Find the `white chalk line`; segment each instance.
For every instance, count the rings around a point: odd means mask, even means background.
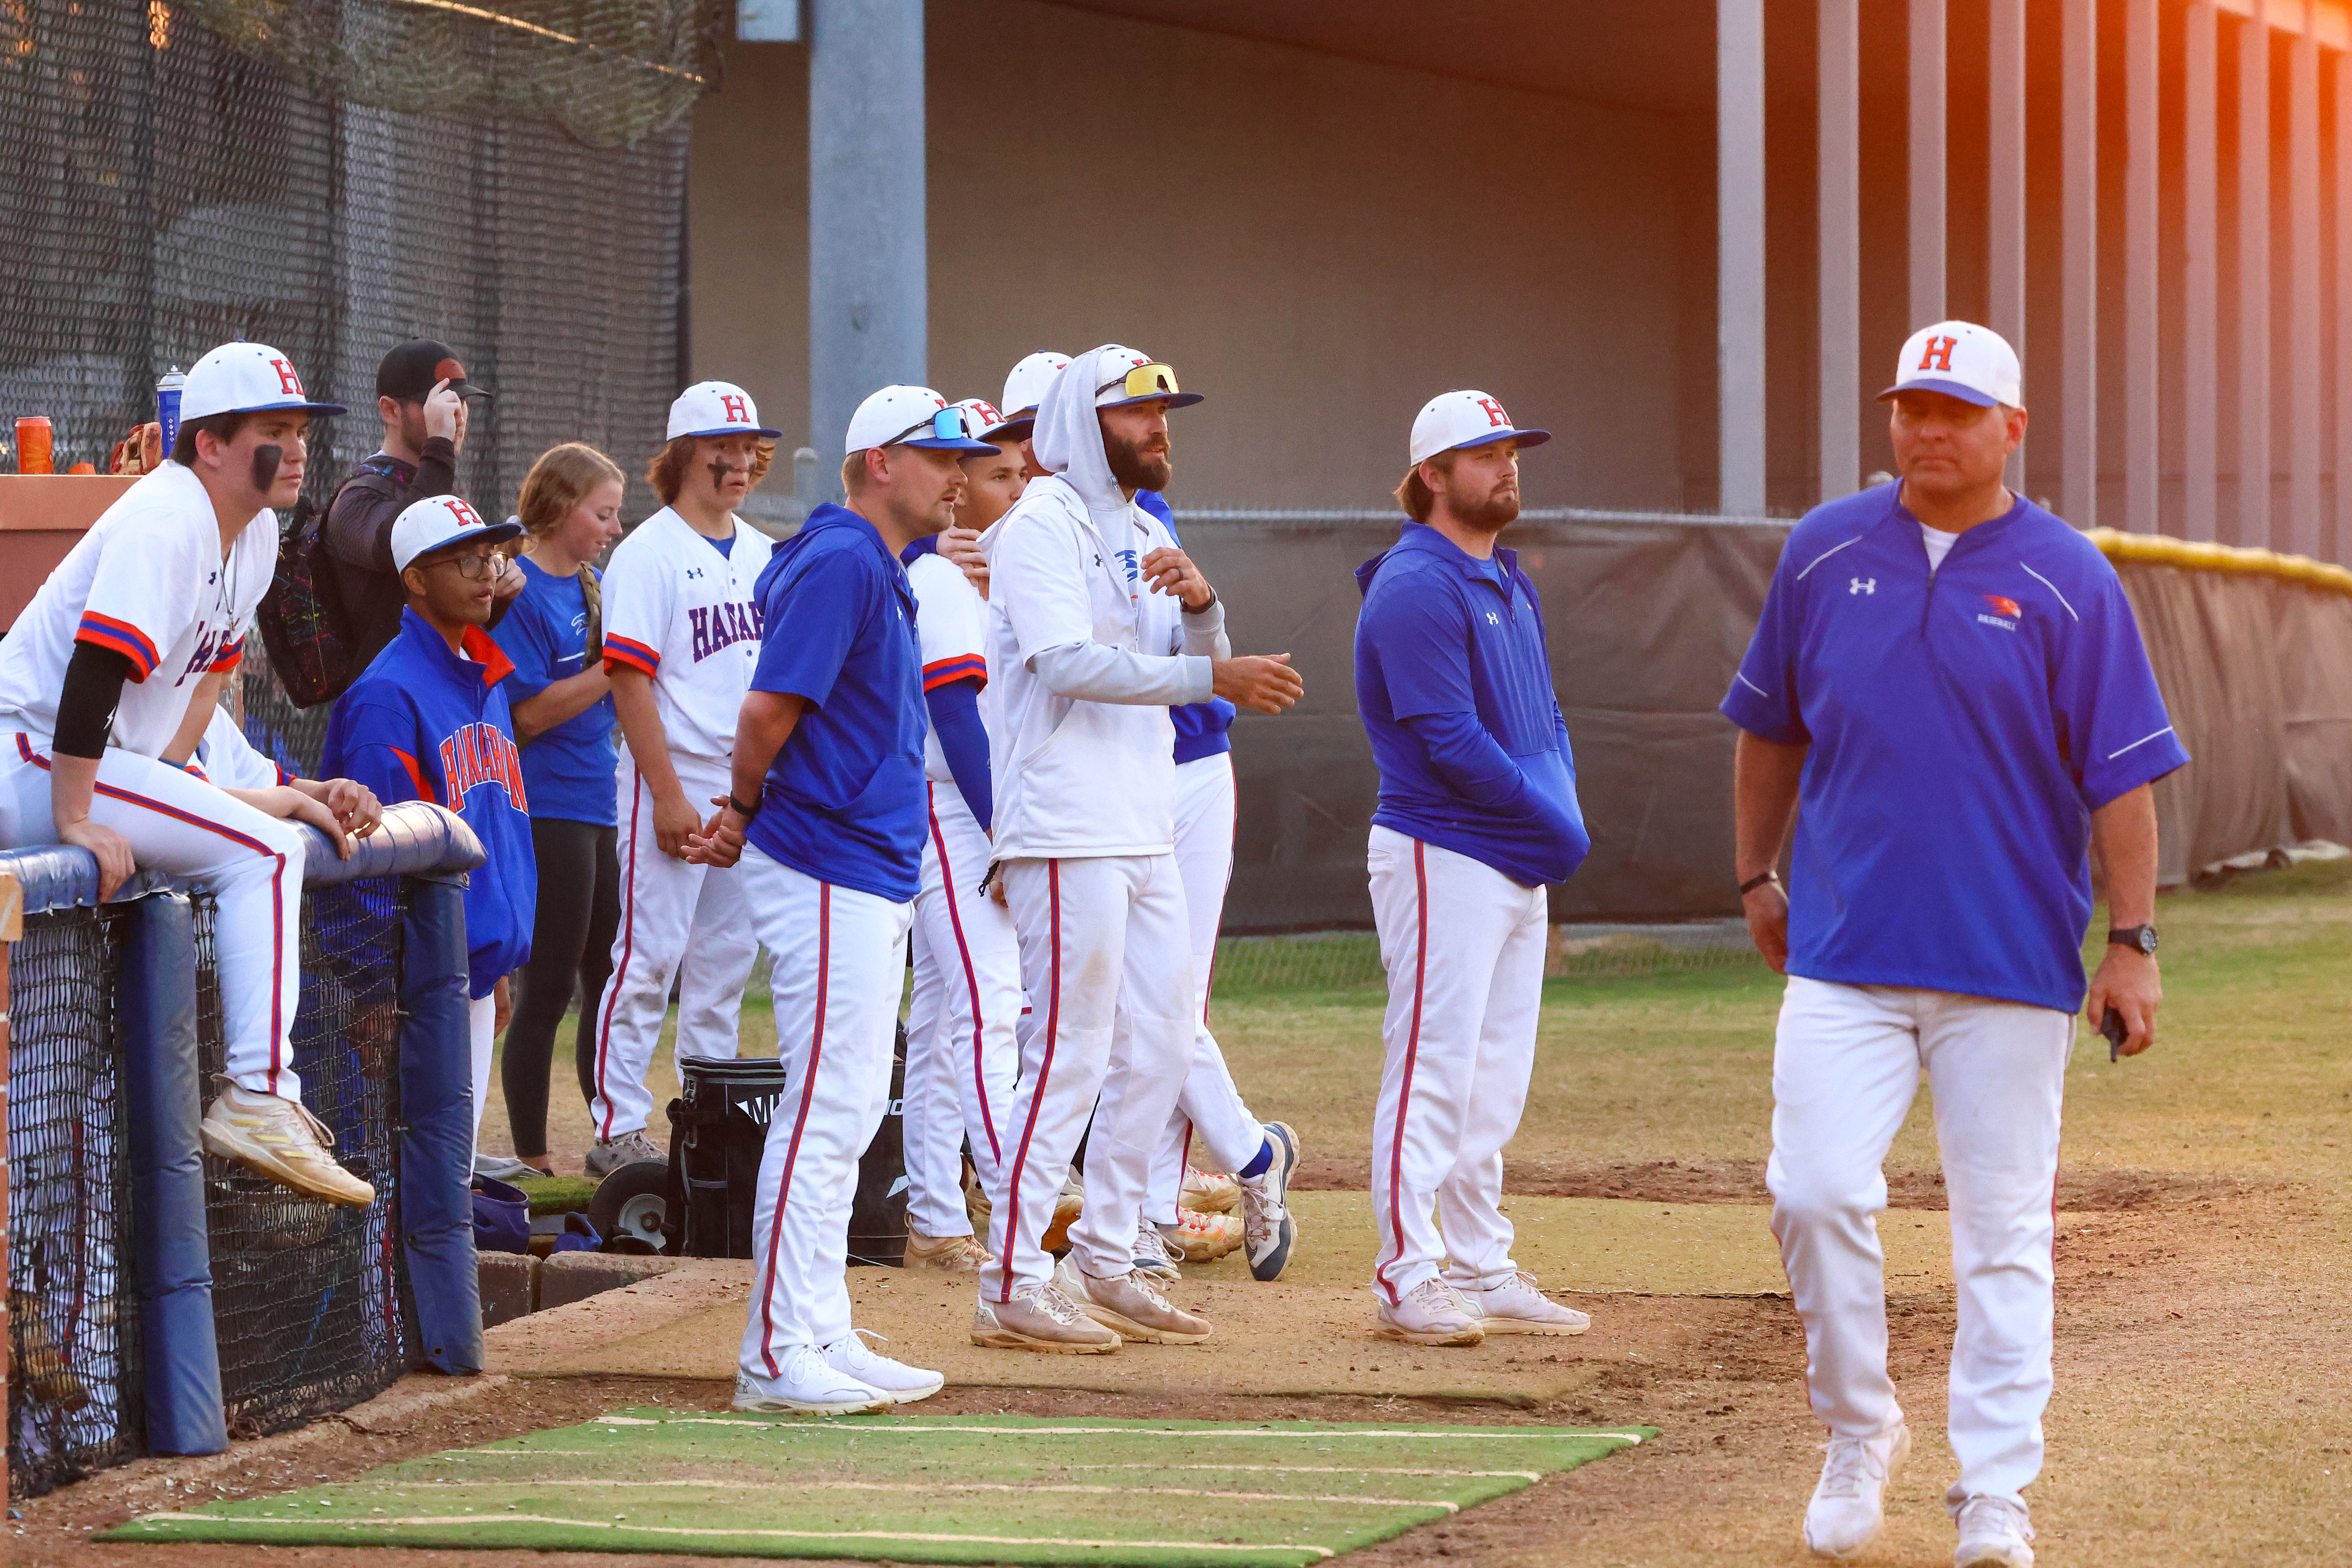
[[[1517,1479],[1533,1482],[1542,1479],[1545,1472],[1491,1469],[1468,1469],[1345,1466],[1296,1466],[1234,1464],[1181,1464],[1135,1462],[1118,1464],[1059,1464],[1055,1468],[1070,1470],[1137,1469],[1149,1470],[1372,1475],[1468,1479]],[[544,1449],[485,1449],[473,1452],[497,1457],[608,1457],[604,1450]]]
[[[677,1425],[704,1425],[760,1430],[790,1429],[857,1435],[921,1435],[944,1432],[985,1434],[1001,1436],[1139,1436],[1182,1439],[1209,1438],[1307,1439],[1406,1438],[1443,1441],[1481,1439],[1538,1441],[1563,1438],[1609,1438],[1637,1446],[1644,1439],[1637,1433],[1605,1431],[1559,1433],[1500,1429],[1454,1430],[1397,1429],[1323,1430],[1297,1432],[1249,1429],[1172,1429],[1129,1427],[1008,1427],[990,1426],[935,1425],[898,1426],[842,1425],[825,1421],[759,1422],[722,1416],[646,1418],[609,1415],[586,1423],[591,1426],[656,1426]]]
[[[369,1517],[364,1521],[345,1521],[347,1528],[535,1523],[679,1537],[746,1537],[811,1541],[865,1540],[1006,1545],[1070,1546],[1102,1549],[1135,1547],[1222,1552],[1294,1551],[1324,1560],[1337,1555],[1333,1550],[1297,1542],[1244,1543],[1180,1541],[1003,1536],[882,1531],[812,1531],[640,1525],[622,1522],[502,1512],[495,1515]],[[310,1517],[289,1519],[169,1512],[142,1516],[137,1521],[141,1526],[194,1523],[215,1527],[226,1524],[304,1524],[333,1521]]]

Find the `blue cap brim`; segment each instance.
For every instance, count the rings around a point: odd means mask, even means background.
[[[1464,450],[1492,444],[1506,439],[1516,439],[1522,447],[1539,446],[1552,438],[1549,431],[1538,428],[1517,428],[1514,427],[1488,432],[1472,440],[1460,443],[1445,450]]]
[[[1035,422],[1034,414],[1010,419],[984,433],[982,438],[989,441],[1009,441],[1017,442],[1031,438]]]
[[[1147,401],[1163,401],[1171,408],[1190,406],[1204,401],[1204,394],[1179,392],[1174,394],[1154,394],[1144,396],[1126,398],[1108,404],[1097,404],[1097,408],[1118,407]]]
[[[764,427],[749,427],[730,426],[702,430],[685,432],[670,439],[712,437],[740,435],[749,435],[769,439],[781,439],[781,430]]]
[[[1979,390],[1954,381],[1931,378],[1919,378],[1903,381],[1878,395],[1878,400],[1883,401],[1905,391],[1922,391],[1944,395],[1979,407],[1991,407],[1999,405],[1999,399]]]
[[[526,531],[518,521],[503,521],[497,523],[487,523],[478,528],[467,529],[419,552],[400,566],[401,570],[453,545],[478,541],[498,543],[516,537]]]
[[[970,438],[949,438],[927,437],[917,439],[910,439],[896,444],[929,449],[954,451],[962,454],[995,453],[996,448],[992,443]]]

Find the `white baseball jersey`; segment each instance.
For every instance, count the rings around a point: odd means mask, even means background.
[[[990,560],[995,645],[988,663],[996,691],[992,837],[998,858],[1167,855],[1174,838],[1173,728],[1165,705],[1206,700],[1211,695],[1212,658],[1223,626],[1222,606],[1186,624],[1177,597],[1151,591],[1139,572],[1143,556],[1174,542],[1160,521],[1131,504],[1108,519],[1090,516],[1076,490],[1056,475],[1034,480],[1014,508],[982,538]],[[1039,656],[1078,649],[1097,697],[1064,696],[1036,671]]]
[[[924,691],[928,692],[958,680],[978,678],[982,687],[983,721],[987,708],[986,602],[958,566],[937,553],[919,556],[907,571],[917,601],[919,642]],[[926,776],[931,781],[952,784],[955,781],[927,715],[925,748]]]
[[[126,655],[131,665],[108,742],[112,747],[159,758],[179,729],[197,684],[206,673],[236,668],[257,607],[274,574],[278,540],[274,511],[258,510],[222,558],[218,523],[209,497],[192,470],[168,460],[111,505],[50,574],[0,645],[0,726],[51,736],[68,662],[78,641]]]
[[[227,709],[215,707],[186,770],[223,789],[265,789],[293,782],[295,775],[255,749]]]
[[[763,617],[752,590],[774,547],[772,539],[735,519],[735,537],[728,555],[667,507],[646,520],[616,547],[603,579],[604,652],[606,666],[630,668],[650,677],[669,751],[719,763],[730,759],[739,711],[758,661]]]

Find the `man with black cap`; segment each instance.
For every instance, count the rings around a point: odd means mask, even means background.
[[[397,346],[382,360],[376,376],[377,407],[384,429],[379,450],[361,462],[335,492],[322,533],[336,593],[346,618],[352,671],[361,672],[399,632],[407,596],[392,553],[392,529],[404,510],[416,500],[456,492],[455,464],[467,435],[471,403],[490,398],[490,391],[469,381],[465,366],[446,345],[433,340],[415,340]],[[490,624],[494,626],[522,583],[520,573],[499,577]]]

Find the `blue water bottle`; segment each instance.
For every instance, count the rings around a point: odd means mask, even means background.
[[[156,386],[157,419],[160,428],[162,455],[167,458],[173,449],[180,423],[180,413],[184,377],[175,363],[166,375],[160,379]]]

